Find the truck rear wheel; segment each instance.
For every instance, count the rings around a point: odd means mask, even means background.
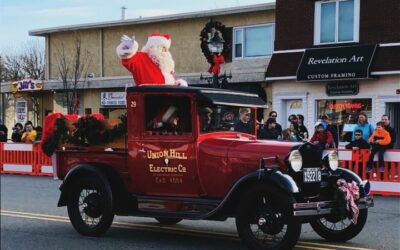
[[[104,233],[108,230],[112,223],[114,216],[112,204],[112,193],[110,185],[107,181],[103,180],[95,176],[77,178],[71,186],[69,198],[67,206],[70,220],[73,226],[80,234],[88,236],[98,236]]]
[[[246,192],[240,202],[236,218],[236,224],[239,235],[243,243],[250,249],[292,249],[298,241],[301,231],[301,224],[297,219],[292,216],[292,208],[294,200],[292,196],[273,186],[258,185]]]
[[[167,218],[159,217],[155,217],[155,218],[160,224],[167,225],[174,225],[180,222],[181,220],[182,222],[182,219],[176,218]]]

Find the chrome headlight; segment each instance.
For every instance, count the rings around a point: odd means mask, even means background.
[[[330,152],[329,152],[328,156],[329,168],[333,171],[335,171],[339,166],[339,159],[336,151],[332,151]]]
[[[302,156],[299,150],[293,150],[290,154],[288,159],[290,166],[291,167],[293,171],[298,172],[301,170],[303,162]]]

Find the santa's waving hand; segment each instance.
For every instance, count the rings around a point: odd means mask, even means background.
[[[123,35],[121,38],[120,43],[120,45],[116,48],[118,56],[122,59],[128,59],[130,58],[137,52],[138,48],[138,44],[135,40],[135,36],[129,37],[127,35]]]
[[[118,55],[121,59],[121,64],[131,72],[136,85],[139,86],[143,84],[158,84],[187,86],[187,83],[183,79],[176,80],[174,76],[174,62],[171,54],[169,50],[171,44],[171,40],[168,34],[152,34],[145,45],[142,50],[138,52],[138,44],[135,40],[134,36],[131,38],[125,35],[121,36],[121,40],[116,50]]]

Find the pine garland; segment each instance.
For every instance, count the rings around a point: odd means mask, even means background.
[[[106,129],[103,122],[94,116],[85,116],[78,119],[76,123],[73,124],[75,128],[71,133],[66,125],[68,120],[65,117],[57,118],[55,122],[55,130],[52,136],[42,143],[42,150],[46,155],[51,156],[58,147],[59,143],[69,143],[75,146],[95,146],[111,142],[127,134],[127,115],[125,114],[118,118],[122,121],[111,129]]]

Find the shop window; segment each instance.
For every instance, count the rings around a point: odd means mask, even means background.
[[[344,43],[347,42],[358,42],[359,38],[359,18],[360,0],[330,0],[326,1],[317,1],[315,4],[315,12],[314,35],[314,44]]]
[[[357,122],[357,117],[360,112],[366,113],[369,121],[372,117],[372,99],[336,99],[332,100],[317,100],[317,117],[321,117],[322,115],[326,115],[330,121],[332,125],[336,127],[339,132],[339,140],[342,142],[346,141],[348,142],[352,140],[352,134],[354,126]]]
[[[190,98],[185,96],[164,96],[150,95],[145,97],[145,126],[147,135],[191,135],[192,128],[191,113],[191,107]]]
[[[238,27],[234,28],[234,54],[233,56],[235,59],[248,58],[267,56],[271,56],[273,52],[274,36],[274,24],[263,24],[265,25],[260,25],[245,27]]]

